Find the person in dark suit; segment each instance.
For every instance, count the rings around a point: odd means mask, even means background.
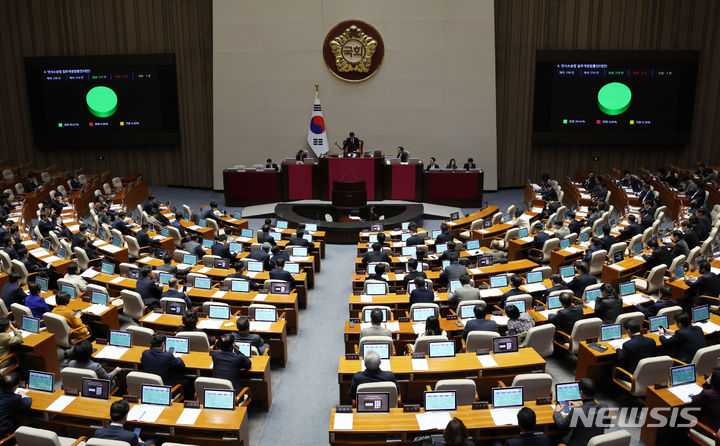
[[[506,441],[505,446],[550,446],[549,438],[543,432],[536,432],[536,414],[530,407],[524,407],[517,412],[518,425],[520,426],[520,436]]]
[[[583,225],[581,221],[576,219],[576,215],[574,211],[570,211],[565,213],[567,218],[568,218],[569,222],[567,227],[570,233],[574,233],[579,235]]]
[[[446,223],[441,223],[440,230],[441,228],[441,234],[436,237],[435,244],[439,244],[448,243],[454,240],[454,236],[449,230],[449,228]]]
[[[159,204],[158,204],[155,196],[150,195],[148,198],[141,203],[142,210],[148,213],[159,210]]]
[[[451,158],[447,164],[445,168],[448,169],[452,169],[454,170],[458,168],[456,161],[454,158]]]
[[[592,258],[593,253],[602,249],[601,245],[602,243],[600,238],[596,237],[592,237],[589,243],[589,247],[586,251],[584,257],[583,255],[582,261],[589,264]]]
[[[13,239],[9,236],[8,236],[3,239],[4,248],[3,246],[3,251],[9,256],[11,260],[16,260],[20,257],[19,256],[14,246]]]
[[[187,295],[187,294],[179,290],[178,279],[173,277],[168,280],[168,290],[163,292],[161,296],[162,297],[176,298],[184,300],[186,304],[186,308],[189,309],[192,307],[192,303],[191,299]]]
[[[626,320],[624,324],[626,331],[630,338],[622,346],[617,352],[617,366],[632,374],[635,370],[640,360],[647,358],[657,356],[657,348],[654,340],[650,338],[646,337],[641,334],[641,324],[634,320]]]
[[[203,237],[197,234],[191,234],[189,240],[183,244],[183,250],[187,251],[190,254],[197,257],[199,261],[206,253],[201,244]]]
[[[474,162],[473,158],[468,158],[466,163],[464,164],[463,169],[467,171],[468,171],[471,169],[475,169],[477,168],[475,163]]]
[[[563,307],[563,308],[554,314],[550,314],[548,318],[548,322],[556,326],[557,332],[562,332],[570,336],[575,323],[583,318],[583,313],[582,306],[578,305],[573,305],[573,295],[569,292],[564,292],[560,294],[559,299]],[[556,333],[556,338],[562,342],[567,341],[566,337],[560,333]]]
[[[685,282],[690,288],[689,295],[691,295],[691,302],[696,302],[699,306],[705,299],[698,299],[699,296],[706,296],[717,297],[720,293],[720,277],[712,272],[710,263],[705,260],[698,263],[698,269],[701,276],[696,279],[686,277]]]
[[[287,262],[290,261],[290,252],[286,251],[279,246],[277,245],[271,247],[271,256],[269,260],[270,268],[274,268],[278,259],[282,259]]]
[[[588,176],[584,183],[583,182],[583,187],[589,192],[593,190],[597,183],[597,179],[595,175],[594,171],[588,171]]]
[[[507,300],[510,297],[523,294],[527,294],[519,288],[523,283],[522,277],[516,274],[512,274],[510,278],[510,283],[511,289],[504,293],[501,298],[498,306],[503,309]]]
[[[550,276],[551,284],[552,282],[552,287],[548,288],[544,293],[542,297],[542,302],[546,302],[549,295],[553,292],[558,291],[569,290],[562,278],[560,274],[555,273]]]
[[[161,333],[154,333],[151,338],[150,343],[150,348],[142,352],[140,364],[144,372],[156,374],[161,377],[164,384],[173,386],[180,384],[184,387],[185,399],[191,399],[194,392],[192,380],[183,377],[173,378],[172,375],[186,372],[186,367],[184,361],[180,358],[175,357],[173,353],[165,350],[165,344],[166,336]]]
[[[691,250],[700,245],[700,241],[699,236],[695,230],[692,224],[688,221],[683,221],[681,224],[684,235],[684,239],[690,251]]]
[[[38,184],[34,175],[34,173],[28,173],[28,177],[24,185],[25,193],[29,193],[33,191],[38,188]]]
[[[178,274],[178,268],[172,264],[172,255],[166,251],[159,257],[156,256],[158,259],[163,261],[162,265],[156,267],[156,270],[173,274]]]
[[[212,351],[213,367],[213,377],[216,378],[229,380],[232,384],[236,394],[239,394],[243,387],[243,380],[246,376],[245,372],[252,367],[252,363],[250,359],[242,353],[236,350],[234,344],[235,338],[232,333],[224,333],[216,345],[220,349]]]
[[[386,236],[384,232],[379,232],[377,235],[377,243],[382,247],[391,247],[390,243],[386,242]],[[371,208],[371,212],[373,212],[374,208]]]
[[[270,270],[270,254],[269,254],[271,247],[270,243],[264,242],[260,249],[256,249],[250,252],[246,258],[257,261],[263,262],[263,266],[265,270]]]
[[[634,215],[630,214],[628,217],[628,221],[629,225],[620,231],[620,235],[618,236],[618,240],[621,241],[629,240],[634,236],[643,232],[643,227],[639,223],[638,224]]]
[[[138,244],[141,249],[146,247],[159,246],[159,243],[152,240],[148,234],[149,226],[147,223],[142,223],[139,231],[135,235]]]
[[[271,229],[270,225],[266,224],[261,227],[261,232],[257,233],[257,237],[258,243],[264,243],[266,242],[271,244],[269,245],[276,245],[276,241],[270,234]]]
[[[600,245],[602,249],[609,251],[611,246],[616,242],[615,237],[611,235],[610,230],[611,232],[611,228],[608,224],[603,227],[603,236],[600,240]]]
[[[441,444],[444,446],[475,446],[475,442],[469,439],[469,435],[466,427],[462,421],[454,416],[446,426],[442,434],[442,439],[437,438],[437,443],[434,437],[432,440],[432,445]],[[428,444],[427,442],[422,442],[423,445]]]
[[[409,298],[409,302],[411,306],[416,303],[434,303],[434,292],[426,287],[425,279],[421,277],[415,277],[414,282],[415,288],[410,294]]]
[[[126,213],[123,211],[118,214],[118,215],[112,223],[111,228],[119,231],[123,234],[128,235],[134,235],[129,225],[124,222],[124,218],[126,217]]]
[[[408,154],[402,146],[398,146],[398,149],[396,158],[401,160],[399,161],[403,163],[408,161],[409,154],[408,156]]]
[[[297,153],[295,158],[297,162],[298,161],[304,162],[308,155],[307,154],[303,149],[300,149]]]
[[[581,297],[586,287],[597,283],[597,279],[593,276],[589,274],[589,268],[587,263],[583,261],[584,262],[576,262],[575,269],[578,275],[573,278],[568,284],[568,286],[573,292],[576,297]]]
[[[380,262],[384,262],[390,264],[391,260],[389,256],[383,251],[380,242],[374,242],[370,250],[364,255],[362,259],[362,263],[367,266],[370,263]]]
[[[403,279],[404,285],[405,290],[412,279],[413,282],[416,277],[421,277],[424,281],[427,277],[426,273],[422,271],[417,271],[418,261],[415,259],[410,258],[407,263],[408,267],[408,271]]]
[[[214,201],[211,201],[208,206],[203,209],[199,218],[204,220],[208,219],[217,220],[217,216],[215,213],[218,207],[218,203]]]
[[[442,253],[443,254],[439,256],[440,261],[447,260],[449,260],[451,255],[454,253],[455,254],[459,257],[460,255],[460,251],[456,249],[457,247],[456,243],[452,241],[448,242],[447,243],[447,247],[446,251]],[[460,262],[464,259],[459,259]],[[437,248],[437,241],[435,245]]]
[[[631,175],[629,171],[625,170],[624,172],[624,176],[621,181],[621,185],[624,187],[631,188],[634,192],[638,192],[641,187],[641,181],[637,178]]]
[[[277,164],[275,163],[273,163],[272,159],[268,158],[266,161],[264,168],[267,169],[274,169],[277,173],[279,170],[279,168]]]
[[[650,184],[644,182],[642,186],[642,190],[639,192],[638,196],[638,200],[641,204],[642,203],[649,199],[654,199],[654,192],[652,192],[650,188]]]
[[[0,298],[4,302],[7,309],[10,310],[12,304],[17,303],[23,305],[26,296],[27,296],[20,286],[20,277],[17,273],[11,272],[8,277],[8,282],[3,286],[0,294]]]
[[[56,192],[55,197],[50,199],[49,204],[50,207],[54,210],[57,215],[60,215],[65,206],[65,205],[62,201],[63,196],[61,192]]]
[[[41,217],[40,215],[41,220],[38,224],[39,231],[43,237],[49,237],[49,232],[57,230],[57,226],[55,222],[51,218],[49,214],[45,212],[41,212]]]
[[[228,246],[227,235],[221,234],[217,239],[216,243],[212,245],[211,250],[211,254],[229,260],[234,258],[238,254],[230,251]]]
[[[250,318],[242,316],[236,320],[236,326],[238,331],[234,333],[234,341],[249,341],[252,346],[256,347],[260,355],[263,355],[269,348],[269,344],[265,343],[260,335],[250,332]]]
[[[541,195],[543,200],[548,201],[557,201],[558,198],[557,193],[553,187],[549,183],[544,186],[544,188],[542,192],[541,190]]]
[[[82,249],[85,253],[90,261],[92,261],[100,258],[100,256],[95,248],[91,246],[88,237],[82,236],[78,241],[78,247]]]
[[[293,246],[298,246],[310,248],[314,248],[314,243],[303,238],[305,234],[303,230],[299,230],[295,233],[295,237],[290,239],[288,242],[288,245]]]
[[[542,250],[545,242],[551,238],[550,234],[541,229],[534,237],[531,245],[531,249]]]
[[[640,212],[641,221],[640,224],[642,228],[643,231],[651,227],[654,221],[654,219],[652,215],[650,215],[646,209],[641,209]]]
[[[140,275],[136,282],[136,286],[135,291],[140,294],[141,297],[145,306],[152,308],[160,308],[159,300],[162,295],[162,287],[156,284],[154,278],[151,266],[145,264],[140,271]]]
[[[269,272],[269,278],[276,280],[283,280],[289,282],[293,290],[296,286],[296,282],[291,273],[283,269],[285,261],[282,259],[278,259],[276,263],[276,267]]]
[[[701,327],[692,325],[691,317],[686,313],[681,313],[674,318],[679,329],[675,330],[666,329],[663,327],[660,328],[660,340],[661,344],[676,349],[675,359],[687,363],[691,363],[695,354],[699,349],[707,346],[707,341]]]
[[[639,304],[636,307],[638,311],[642,312],[645,316],[647,318],[654,316],[656,316],[661,309],[666,308],[677,305],[677,304],[672,298],[672,289],[667,285],[665,285],[660,288],[659,293],[659,299],[655,302],[648,306],[646,306]]]
[[[239,261],[235,263],[234,267],[237,272],[228,275],[227,278],[234,279],[239,279],[244,280],[249,282],[249,290],[259,290],[259,285],[255,282],[248,276],[242,274],[242,265]]]
[[[374,350],[370,350],[364,354],[363,358],[365,365],[365,370],[355,373],[352,378],[349,390],[349,395],[352,400],[355,400],[358,386],[365,383],[382,382],[394,382],[397,386],[397,381],[395,375],[391,372],[382,371],[380,368],[381,364],[381,359],[378,353]]]
[[[435,157],[431,157],[429,162],[426,167],[426,171],[428,171],[428,172],[435,169],[440,169],[440,166],[436,163],[436,159]]]
[[[582,399],[582,405],[577,405],[570,403],[571,409],[567,416],[563,417],[562,412],[563,405],[556,405],[553,419],[556,425],[561,431],[570,429],[570,432],[563,438],[562,442],[567,446],[586,446],[591,438],[604,434],[605,426],[594,423],[596,416],[589,417],[588,414],[595,415],[597,410],[604,408],[595,401],[595,386],[591,379],[587,378],[583,378],[579,380],[580,395]],[[571,420],[578,420],[591,419],[590,425],[580,422],[575,426],[571,428]],[[577,416],[572,412],[579,411],[586,415]]]
[[[452,252],[449,257],[450,263],[440,274],[439,281],[447,287],[452,280],[458,280],[461,275],[467,273],[466,267],[458,262],[458,255]]]
[[[497,324],[494,320],[486,319],[487,313],[487,305],[484,302],[476,304],[473,310],[476,319],[468,320],[463,331],[463,339],[467,339],[468,334],[473,331],[485,331],[498,332]]]
[[[617,318],[623,311],[623,301],[617,295],[611,284],[605,283],[600,286],[603,295],[597,299],[595,303],[595,315],[601,319],[604,324],[614,324]]]
[[[690,198],[690,205],[700,205],[704,204],[706,196],[706,191],[703,189],[698,189]]]
[[[93,437],[96,438],[121,441],[127,442],[132,446],[139,446],[139,440],[136,434],[131,431],[125,430],[124,425],[126,422],[130,407],[129,403],[125,400],[119,400],[112,403],[110,407],[110,413],[111,423],[106,427],[97,429]],[[151,443],[145,442],[146,446]]]
[[[71,248],[72,250],[79,245],[80,238],[86,236],[88,231],[87,232],[88,226],[83,223],[79,224],[79,229],[77,233],[73,234],[70,240],[71,240]]]
[[[32,399],[15,393],[18,386],[19,376],[12,372],[0,378],[0,434],[4,438],[8,436],[16,430],[19,425],[18,416],[30,411]]]
[[[26,247],[22,247],[18,252],[18,260],[23,263],[29,274],[38,273],[36,272],[41,272],[45,273],[49,275],[49,271],[47,267],[40,267],[29,258],[29,252]]]
[[[187,233],[184,228],[180,222],[184,219],[182,213],[176,213],[175,216],[175,220],[171,221],[169,225],[177,229],[180,234],[182,241],[187,241],[188,237]]]
[[[707,223],[704,219],[700,219],[697,215],[694,215],[689,218],[689,221],[694,225],[694,229],[697,233],[700,240],[705,240],[708,236],[711,229],[711,225]]]
[[[667,245],[660,246],[656,240],[651,239],[646,245],[653,251],[651,255],[644,254],[643,257],[645,259],[647,267],[651,269],[656,266],[663,264],[669,267],[673,260],[672,253],[672,249]]]
[[[360,143],[359,139],[355,136],[354,132],[350,132],[348,138],[344,141],[343,150],[348,154],[355,153],[359,151]]]
[[[720,427],[720,368],[715,367],[708,381],[702,386],[703,390],[696,395],[692,396],[691,406],[700,408],[699,415],[699,421],[710,428],[715,433]]]

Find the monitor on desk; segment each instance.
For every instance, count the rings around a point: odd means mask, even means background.
[[[255,308],[254,313],[254,320],[260,322],[277,322],[277,310],[274,308]]]
[[[669,329],[669,320],[667,315],[663,315],[659,316],[649,317],[649,328],[651,332],[658,332],[660,327],[664,327],[665,329]]]
[[[130,348],[132,345],[132,333],[130,332],[115,330],[110,330],[108,344],[111,346],[126,348]]]
[[[286,282],[271,282],[270,289],[270,294],[281,294],[285,295],[290,294],[291,290],[290,283]]]
[[[383,343],[381,344],[376,344],[368,343],[364,345],[364,354],[370,351],[376,351],[381,359],[389,359],[391,353],[390,348],[392,347],[388,344]]]
[[[408,240],[411,236],[411,234],[406,232],[401,234],[401,241],[404,242]]]
[[[621,297],[629,295],[635,294],[636,290],[635,287],[635,283],[632,281],[624,283],[621,283],[619,288]]]
[[[167,258],[171,258],[171,255],[169,251],[165,249],[160,248],[156,248],[155,251],[155,258],[163,260]]]
[[[527,284],[541,283],[543,280],[543,275],[542,271],[531,271],[526,274]]]
[[[378,242],[377,234],[373,233],[371,234],[369,234],[368,239],[370,244],[372,244]]]
[[[65,248],[61,246],[61,247],[58,248],[56,255],[62,259],[65,259],[67,255],[67,252]]]
[[[245,293],[249,292],[250,288],[250,284],[249,281],[245,280],[232,280],[230,290],[233,292],[238,292]]]
[[[197,256],[189,254],[184,254],[182,263],[184,264],[193,265],[197,263]]]
[[[317,231],[317,224],[313,223],[306,223],[305,226],[305,231],[308,232],[313,232]]]
[[[168,229],[164,227],[162,229],[161,227],[160,235],[164,237],[170,237],[169,229]]]
[[[601,334],[600,341],[605,342],[622,338],[622,329],[621,324],[610,324],[601,326]]]
[[[403,256],[413,256],[417,254],[417,248],[414,246],[405,246],[404,248],[403,246],[401,252]]]
[[[457,410],[456,397],[456,391],[424,391],[424,407],[426,412],[435,411],[453,411]]]
[[[643,244],[641,243],[637,243],[633,245],[633,251],[635,256],[641,255],[643,252]]]
[[[701,305],[703,306],[692,307],[692,317],[693,323],[705,322],[710,319],[709,305]]]
[[[678,386],[682,385],[696,382],[695,364],[688,364],[671,368],[671,386]]]
[[[94,378],[82,377],[82,383],[81,396],[85,398],[92,398],[105,400],[109,400],[110,380]]]
[[[187,306],[186,302],[168,301],[165,305],[165,313],[169,315],[180,315],[180,316],[184,315]]]
[[[506,213],[505,215],[504,213],[502,218],[504,223],[507,223],[511,221],[512,219],[512,215],[510,213]]]
[[[203,239],[202,242],[202,248],[204,249],[208,249],[212,248],[213,244],[214,244],[213,240],[209,239]]]
[[[250,358],[252,353],[251,342],[249,341],[235,341],[234,344],[237,348],[240,353],[249,358]]]
[[[142,385],[141,390],[141,404],[148,404],[170,406],[171,404],[171,386],[147,385]]]
[[[480,241],[476,239],[474,240],[468,240],[466,245],[466,249],[469,250],[475,250],[480,249]]]
[[[106,262],[102,262],[101,265],[101,273],[108,275],[114,275],[115,270],[115,266],[114,263]]]
[[[570,265],[560,266],[559,270],[562,278],[568,278],[573,277],[575,273],[574,268],[574,266]]]
[[[402,222],[401,225],[401,230],[408,230],[410,222]]]
[[[308,247],[295,246],[293,247],[292,248],[292,253],[291,251],[292,256],[303,257],[307,257],[308,255]]]
[[[364,308],[362,314],[363,312],[363,322],[367,323],[372,321],[371,320],[371,314],[374,309],[375,308]],[[379,308],[382,314],[382,323],[387,322],[389,317],[389,313],[388,309],[384,308]]]
[[[468,319],[473,318],[475,317],[474,312],[475,305],[473,304],[471,305],[461,305],[460,308],[460,318],[463,319]]]
[[[508,285],[508,279],[507,275],[497,275],[495,276],[491,276],[490,279],[490,288],[500,288],[507,287]]]
[[[112,245],[113,245],[117,247],[123,247],[123,241],[121,237],[117,236],[113,236],[112,239]]]
[[[198,289],[203,290],[210,290],[211,286],[211,279],[206,277],[195,277],[193,286]]]
[[[91,296],[91,303],[94,304],[100,305],[107,306],[109,301],[109,297],[107,293],[96,291],[92,291]]]
[[[624,252],[621,250],[617,251],[613,254],[613,263],[618,263],[624,260]]]
[[[208,305],[208,317],[214,319],[221,319],[226,320],[230,319],[230,307],[226,305],[214,305],[210,304],[212,305]]]
[[[384,228],[382,224],[372,224],[370,227],[370,231],[373,232],[382,232]]]
[[[557,383],[555,386],[555,398],[557,403],[562,404],[568,401],[581,401],[582,399],[580,395],[579,382],[567,382],[565,383]]]
[[[52,373],[37,371],[32,371],[32,369],[29,373],[28,384],[28,389],[30,390],[46,392],[50,392],[50,393],[54,391],[54,374]]]
[[[548,310],[554,310],[562,307],[562,304],[560,300],[560,296],[558,295],[554,295],[552,296],[548,296],[546,306]]]
[[[243,229],[241,229],[241,237],[246,238],[253,238],[253,232],[251,229],[245,228]]]
[[[610,227],[614,227],[616,224],[616,220],[617,219],[613,218],[609,220],[609,225]]]
[[[107,236],[106,232],[104,229],[100,228],[101,229],[98,229],[97,235],[100,240],[106,240]]]
[[[61,287],[60,291],[69,295],[71,299],[75,298],[75,291],[76,291],[74,286],[70,284],[62,284]]]
[[[429,341],[428,346],[429,358],[436,358],[455,357],[455,341]]]
[[[483,227],[484,229],[488,229],[492,227],[493,225],[492,221],[490,220],[484,220],[483,223]]]
[[[44,278],[45,277],[36,276],[35,279],[36,283],[39,285],[42,292],[46,292],[48,289],[48,279]]]
[[[493,338],[493,354],[509,353],[513,353],[518,352],[518,336],[505,336]]]
[[[233,390],[215,389],[206,389],[204,391],[204,409],[234,410],[235,394]]]
[[[389,392],[357,392],[356,400],[357,413],[389,413]]]
[[[441,254],[445,252],[448,248],[447,244],[436,244],[435,246],[435,250],[436,254]]]
[[[595,301],[600,297],[602,296],[602,291],[598,288],[599,289],[586,290],[585,294],[586,298],[586,302],[589,303]]]
[[[299,263],[291,262],[286,262],[284,265],[283,270],[291,273],[292,274],[300,274],[300,265]]]
[[[136,280],[139,278],[140,274],[140,269],[136,268],[129,268],[127,278]]]
[[[450,221],[454,221],[459,219],[460,217],[460,213],[458,212],[452,212],[450,215]]]
[[[522,407],[524,404],[524,390],[522,386],[515,387],[491,388],[492,404],[493,409],[512,407]]]
[[[366,293],[371,296],[376,295],[387,295],[387,284],[383,282],[384,283],[370,283],[366,284]]]
[[[159,280],[160,284],[165,285],[169,284],[169,280],[175,277],[174,274],[166,272],[159,272]]]
[[[494,260],[493,256],[489,255],[482,255],[477,257],[478,267],[478,268],[483,267],[488,267],[493,265],[494,261]]]
[[[262,272],[264,268],[263,267],[263,262],[253,261],[248,261],[247,264],[247,270],[250,272]]]
[[[288,221],[278,220],[276,223],[276,228],[279,229],[284,229],[282,230],[288,229]]]
[[[21,326],[21,330],[35,334],[39,332],[40,324],[40,319],[26,316],[22,316]]]
[[[604,231],[603,226],[598,225],[596,228],[596,232],[598,237],[604,235]]]
[[[418,307],[413,309],[412,314],[412,322],[426,322],[427,318],[435,315],[435,308],[431,307]]]
[[[570,239],[565,238],[565,239],[560,240],[560,249],[564,250],[565,249],[569,248],[571,243],[570,244]]]
[[[443,270],[450,266],[451,262],[450,260],[443,260],[442,263],[442,268]]]
[[[518,238],[524,238],[528,236],[529,235],[529,231],[528,228],[520,228],[518,232]]]
[[[431,237],[433,240],[437,238],[442,232],[441,230],[432,230],[431,233]]]
[[[449,283],[448,289],[451,293],[452,292],[461,287],[462,287],[462,285],[459,280],[451,280]]]
[[[242,251],[243,250],[243,246],[242,243],[234,242],[230,242],[229,245],[229,249],[231,252],[235,252],[237,253]]]
[[[685,269],[684,265],[682,265],[675,268],[674,273],[676,280],[684,278],[685,274]]]
[[[582,242],[588,242],[590,237],[590,236],[589,232],[583,232],[579,234],[579,240]]]
[[[201,228],[205,228],[207,227],[207,223],[206,219],[199,219],[198,224]]]
[[[230,268],[230,260],[226,258],[218,258],[213,260],[213,267],[217,269],[226,269],[226,270]]]
[[[525,300],[521,299],[516,299],[518,300],[507,300],[505,303],[505,309],[510,305],[512,305],[516,307],[520,313],[522,313],[526,312],[526,304]]]
[[[167,337],[165,347],[166,351],[179,354],[185,354],[189,353],[189,339],[180,337]]]
[[[51,250],[51,247],[52,241],[48,238],[44,239],[43,240],[42,247],[47,251]]]

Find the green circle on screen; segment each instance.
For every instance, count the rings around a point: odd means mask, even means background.
[[[628,86],[619,82],[614,82],[604,85],[598,92],[598,106],[603,113],[610,115],[619,115],[626,111],[629,107],[632,96],[632,92]]]
[[[97,117],[104,118],[111,116],[117,111],[117,107],[118,99],[116,93],[108,87],[102,86],[96,86],[89,90],[86,96],[86,102],[90,112]]]

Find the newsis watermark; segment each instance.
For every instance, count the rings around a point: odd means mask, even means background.
[[[578,426],[612,428],[641,427],[645,425],[647,419],[647,427],[656,428],[670,427],[675,428],[689,428],[697,425],[697,415],[700,411],[700,407],[658,407],[650,409],[646,407],[604,407],[596,408],[592,407],[585,410],[572,410],[570,426],[574,428]]]

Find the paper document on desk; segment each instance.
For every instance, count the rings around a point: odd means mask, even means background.
[[[543,208],[539,207],[532,207],[531,210],[532,213],[541,213],[543,210]]]
[[[227,293],[227,291],[218,290],[210,297],[215,298],[220,298],[224,297]]]
[[[158,241],[163,239],[165,238],[161,235],[156,235],[152,237],[151,236],[152,240]]]
[[[251,321],[250,324],[250,331],[267,331],[271,330],[272,322],[265,322]]]
[[[363,303],[372,303],[373,301],[373,300],[372,296],[363,294],[361,295],[360,296],[360,301]]]
[[[61,412],[71,403],[77,398],[73,396],[69,396],[63,395],[54,400],[50,405],[47,406],[46,411],[57,412]]]
[[[293,262],[306,262],[310,260],[310,257],[308,256],[290,256],[290,261]]]
[[[497,363],[493,356],[488,354],[489,355],[477,355],[477,358],[483,367],[497,367]]]
[[[143,322],[153,322],[160,318],[162,315],[162,313],[157,313],[153,312],[148,314],[143,318]]]
[[[86,313],[94,314],[94,315],[98,316],[102,314],[109,309],[109,307],[104,305],[96,304],[94,304],[82,310],[82,311]]]
[[[247,276],[251,278],[255,278],[258,274],[258,272],[252,271],[248,271],[246,274]]]
[[[193,265],[181,263],[179,264],[176,265],[176,266],[178,270],[185,270],[190,269],[195,265]]]
[[[333,426],[333,430],[353,430],[353,421],[354,413],[335,413],[334,418]]]
[[[491,409],[490,413],[496,426],[507,425],[517,425],[517,414],[520,409],[510,408],[504,408],[502,409]]]
[[[114,359],[116,360],[121,358],[129,349],[127,348],[115,346],[108,346],[110,345],[104,347],[97,352],[94,358],[99,359]]]
[[[120,247],[114,245],[108,244],[102,247],[102,249],[112,253],[116,253],[122,250],[124,248]]]
[[[43,248],[36,248],[31,250],[30,249],[29,253],[34,256],[39,257],[45,256],[49,254],[49,252]]]
[[[360,326],[360,330],[362,330],[366,328],[368,328],[373,325],[370,323],[361,323]]]
[[[235,240],[235,242],[244,243],[246,243],[250,241],[252,239],[248,237],[237,237]]]
[[[472,268],[470,269],[469,270],[470,274],[475,275],[483,274],[480,268]]]
[[[49,256],[40,259],[44,262],[48,263],[52,263],[57,261],[62,260],[61,258],[53,255]]]
[[[199,321],[197,325],[198,330],[199,329],[219,329],[224,321],[221,319],[204,319],[200,321]]]
[[[385,328],[386,328],[392,331],[392,332],[396,332],[400,331],[400,326],[398,321],[391,321],[393,322],[388,322],[385,324]]]
[[[81,276],[81,277],[85,278],[89,278],[89,279],[93,278],[99,274],[100,274],[100,272],[92,269],[88,269],[82,273]]]
[[[703,389],[698,385],[694,383],[690,383],[692,384],[687,384],[669,388],[669,391],[685,403],[689,403],[692,399],[691,396],[699,394]]]
[[[628,336],[627,338],[616,339],[614,340],[608,341],[606,342],[616,350],[622,348],[623,344],[629,340],[630,339]]]
[[[447,426],[451,419],[449,412],[423,412],[425,413],[416,414],[416,417],[420,430],[430,430],[437,429],[444,430]]]
[[[34,334],[36,334],[35,333],[28,331],[23,330],[19,330],[22,337],[24,339]]]
[[[202,409],[186,408],[182,411],[176,422],[177,425],[194,425],[197,419],[202,411]]]
[[[521,241],[526,242],[531,242],[535,239],[533,238],[535,237],[528,236],[520,238]]]
[[[35,244],[36,242],[34,240],[30,239],[31,240],[24,240],[23,239],[22,244],[26,246]]]
[[[45,298],[45,301],[48,306],[56,306],[57,304],[56,299],[56,295],[53,294]]]
[[[137,421],[151,423],[155,422],[166,407],[162,406],[143,404],[139,404],[132,407],[129,412],[127,416],[127,421]]]
[[[543,291],[547,289],[546,286],[541,283],[534,283],[532,284],[527,284],[522,286],[523,289],[530,293]]]
[[[571,246],[564,249],[566,250],[564,251],[568,252],[572,254],[578,253],[583,251],[584,250],[574,247]]]
[[[213,268],[210,267],[202,267],[201,269],[197,271],[198,273],[203,274],[207,273],[208,272]]]
[[[231,217],[226,220],[226,222],[231,223],[235,223],[239,221],[240,220]]]
[[[538,313],[547,319],[549,319],[549,315],[557,313],[560,310],[558,309],[555,309],[551,310],[546,310],[538,311]]]
[[[413,370],[418,371],[428,371],[429,367],[427,359],[423,358],[424,359],[411,359],[412,366]]]
[[[489,289],[483,289],[479,290],[481,298],[495,297],[499,297],[502,296],[503,292],[498,288],[491,288]]]
[[[614,269],[618,271],[625,271],[623,270],[627,269],[622,266],[617,264],[612,264],[607,266]]]
[[[720,326],[712,322],[707,321],[705,322],[701,322],[693,324],[696,325],[702,328],[703,332],[708,334],[720,331]]]
[[[636,293],[634,294],[626,295],[621,298],[624,304],[634,306],[639,304],[644,303],[649,301],[649,298],[647,296],[640,294]]]
[[[405,263],[409,261],[409,258],[405,256],[401,256],[397,257],[397,260],[402,263]]]
[[[506,316],[501,316],[491,315],[491,320],[495,321],[497,325],[507,325],[508,319],[510,319]]]
[[[711,271],[712,273],[718,275],[716,274],[720,274],[720,268],[712,267],[711,266]]]
[[[19,395],[24,396],[27,394],[29,389],[20,388],[16,388],[15,392],[14,393]]]
[[[586,305],[594,310],[595,308],[596,301],[594,299],[593,301],[587,302],[585,302],[585,306]]]
[[[405,276],[405,274],[403,273],[396,273],[395,275],[395,279],[396,281],[400,281],[404,280]]]
[[[198,225],[192,225],[187,228],[194,231],[196,231],[202,229],[202,227]]]
[[[70,230],[70,231],[74,233],[75,232],[79,231],[79,225],[77,224],[73,224],[75,225],[70,225],[66,227]]]
[[[115,284],[117,284],[121,282],[126,278],[119,276],[110,280],[110,283]]]
[[[254,298],[253,296],[253,301],[265,301],[268,296],[268,294],[257,294]]]
[[[425,324],[426,323],[413,323],[412,326],[414,333],[418,335],[425,332],[426,329]]]

